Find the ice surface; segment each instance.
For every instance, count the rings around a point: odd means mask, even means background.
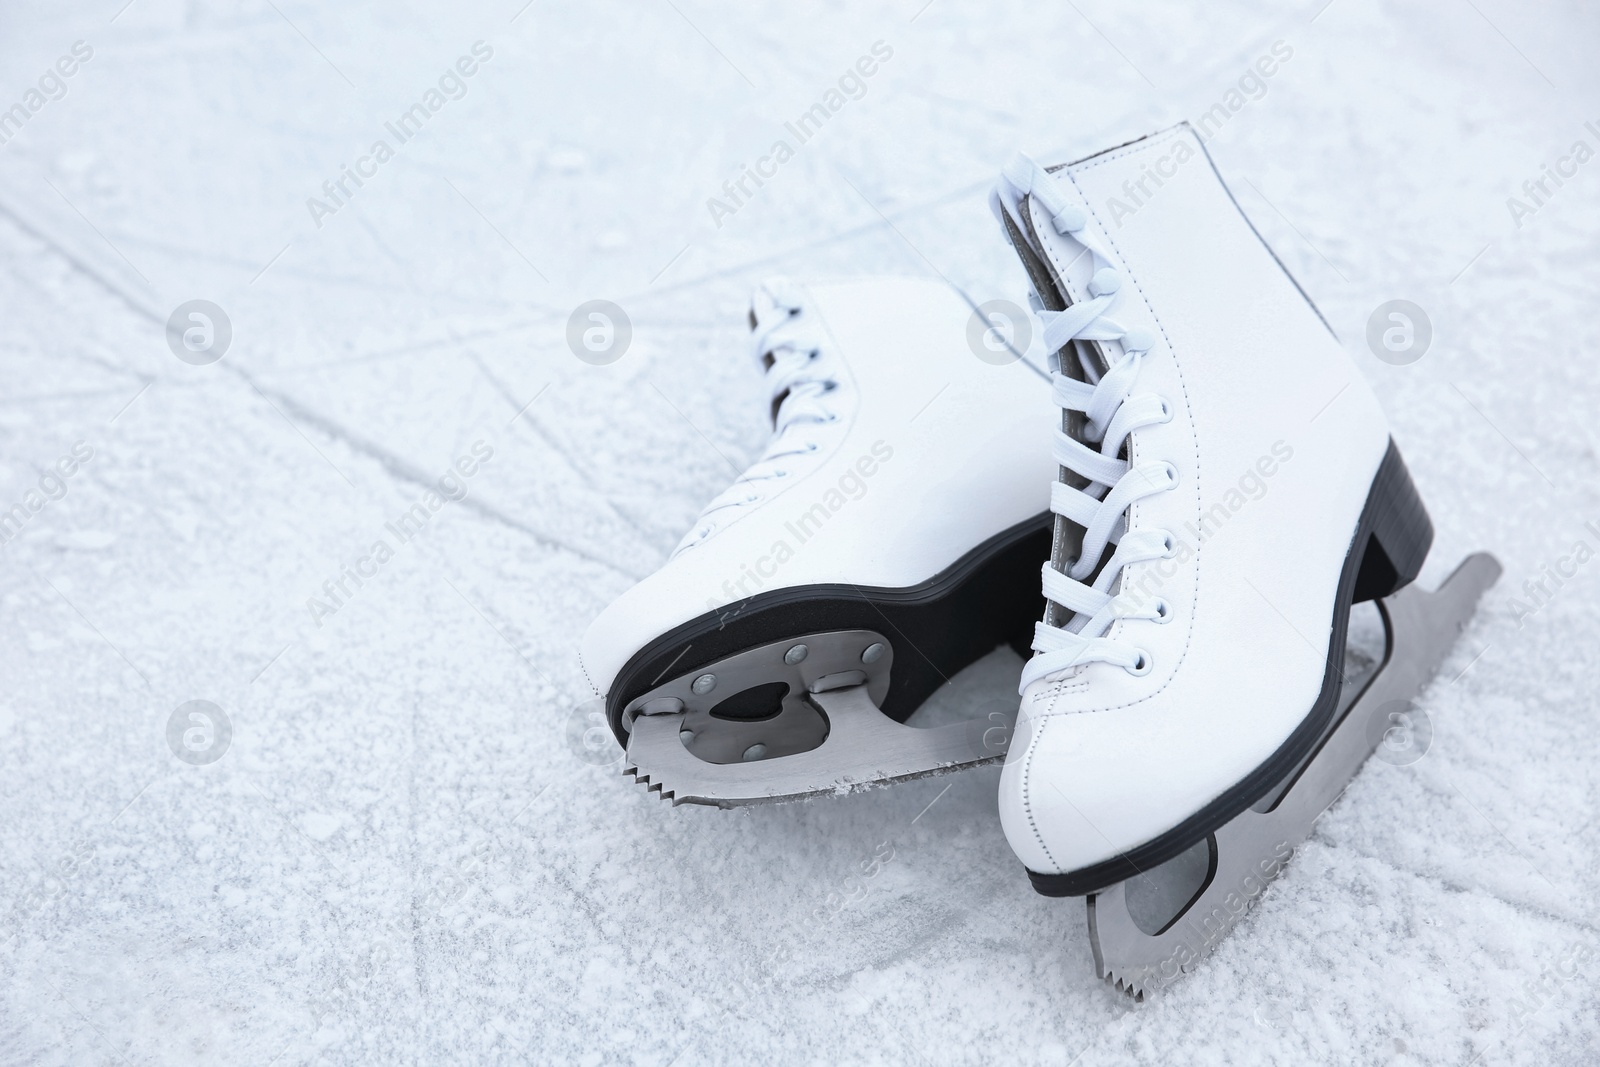
[[[532,2],[339,4],[101,0],[0,6],[0,108],[11,109],[80,40],[94,51],[0,148],[0,511],[20,502],[78,441],[93,453],[0,552],[0,914],[0,1062],[21,1064],[712,1063],[1590,1063],[1597,1057],[1597,563],[1570,564],[1576,541],[1599,549],[1600,162],[1533,201],[1523,188],[1582,141],[1600,149],[1599,12],[1577,0],[1531,8],[1503,1],[1038,5],[957,0],[776,5]],[[1425,700],[1433,747],[1413,765],[1369,764],[1265,903],[1191,980],[1134,1011],[1093,978],[1081,903],[1035,896],[997,826],[994,767],[832,801],[737,812],[669,808],[567,740],[583,692],[576,637],[605,602],[662,560],[693,515],[761,445],[760,383],[739,342],[744,293],[766,274],[941,273],[976,301],[1022,291],[983,199],[998,164],[1018,147],[1056,159],[1132,137],[1221,102],[1276,40],[1294,53],[1210,142],[1242,205],[1325,312],[1380,391],[1439,532],[1425,581],[1477,547],[1497,552],[1507,573]],[[705,204],[881,40],[894,54],[773,179],[717,227]],[[334,214],[315,220],[306,206],[481,39],[494,53]],[[466,486],[318,625],[306,607],[479,442],[493,451]],[[1363,343],[1372,309],[1395,297],[1421,303],[1434,323],[1433,348],[1409,367],[1380,363]],[[623,305],[636,333],[622,361],[591,367],[566,349],[568,313],[595,297]],[[224,307],[234,338],[221,363],[191,367],[166,347],[167,315],[195,297]],[[169,748],[169,719],[188,700],[214,701],[232,727],[222,758],[191,766]],[[1007,698],[993,661],[961,700]],[[1507,197],[1538,207],[1518,225]]]

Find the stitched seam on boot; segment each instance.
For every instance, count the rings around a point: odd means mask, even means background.
[[[1122,267],[1147,311],[1155,322],[1170,352],[1188,414],[1191,432],[1195,487],[1195,520],[1199,523],[1204,499],[1201,457],[1199,449],[1198,427],[1178,351],[1166,329],[1161,317],[1148,299],[1128,258],[1120,251],[1115,238],[1074,175],[1069,173],[1069,177],[1101,229],[1109,246],[1121,261]],[[1146,697],[1117,707],[1129,707],[1153,698],[1173,683],[1179,672],[1193,643],[1195,620],[1198,615],[1201,596],[1201,564],[1204,545],[1196,544],[1194,554],[1194,588],[1189,625],[1183,650],[1172,673],[1160,689]],[[1176,138],[1176,130],[1174,136],[1165,140],[1152,142],[1148,147],[1154,148]]]
[[[1073,692],[1088,689],[1088,684],[1086,680],[1064,681],[1055,683],[1035,694],[1031,701],[1036,705],[1047,698],[1055,699]]]
[[[580,649],[578,656],[580,670],[593,693],[598,697],[603,698],[605,694],[601,693],[590,675],[584,662],[582,653]]]
[[[1050,866],[1059,868],[1059,864],[1054,859],[1044,839],[1034,816],[1031,791],[1033,759],[1042,740],[1045,724],[1041,719],[1030,742],[1023,769],[1022,795],[1024,810],[1039,846],[1044,853]]]
[[[1060,172],[1065,173],[1070,177],[1073,173],[1086,171],[1134,154],[1164,145],[1179,138],[1185,130],[1186,122],[1161,133],[1155,134],[1103,155],[1093,157],[1090,161],[1062,166]]]
[[[1199,524],[1204,499],[1202,469],[1198,435],[1198,427],[1178,351],[1167,331],[1161,316],[1148,299],[1128,257],[1122,253],[1110,228],[1102,218],[1070,169],[1068,176],[1100,228],[1111,249],[1118,257],[1129,281],[1158,327],[1171,355],[1189,417],[1195,484],[1195,520]],[[1129,707],[1154,697],[1167,688],[1177,676],[1193,643],[1195,623],[1201,598],[1201,564],[1203,556],[1203,544],[1196,544],[1194,554],[1194,581],[1190,620],[1183,651],[1168,681],[1148,697],[1118,707]],[[1158,148],[1178,139],[1184,131],[1181,126],[1174,129],[1169,136],[1148,142],[1142,150]],[[1086,170],[1101,163],[1097,161],[1080,169]]]

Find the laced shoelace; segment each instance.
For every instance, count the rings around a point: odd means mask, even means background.
[[[1089,482],[1082,490],[1058,480],[1052,485],[1051,511],[1084,529],[1077,559],[1047,562],[1042,570],[1044,596],[1069,614],[1064,626],[1037,623],[1032,648],[1037,654],[1023,667],[1019,693],[1040,678],[1055,677],[1095,661],[1118,665],[1139,676],[1152,668],[1151,655],[1123,640],[1103,636],[1118,619],[1169,620],[1172,612],[1163,600],[1140,603],[1121,591],[1118,581],[1127,565],[1175,555],[1177,541],[1168,531],[1127,530],[1127,511],[1133,503],[1176,486],[1177,468],[1164,461],[1131,462],[1120,457],[1134,430],[1169,421],[1173,411],[1160,395],[1133,393],[1143,357],[1155,344],[1154,332],[1142,327],[1127,329],[1110,317],[1124,280],[1088,226],[1087,212],[1067,198],[1051,174],[1021,154],[1005,167],[990,202],[997,212],[1007,211],[1022,234],[1029,233],[1021,212],[1025,197],[1032,196],[1047,212],[1057,233],[1075,242],[1093,260],[1088,299],[1054,312],[1033,301],[1046,351],[1051,352],[1053,397],[1058,408],[1085,416],[1080,440],[1057,427],[1052,448],[1056,462]],[[1099,341],[1107,363],[1104,369],[1078,345],[1074,341]],[[1067,350],[1078,350],[1083,381],[1064,372]],[[1116,547],[1101,565],[1108,546]]]
[[[729,511],[759,504],[771,482],[789,477],[794,458],[816,454],[821,446],[804,431],[838,421],[838,414],[830,406],[830,399],[841,387],[824,355],[822,338],[809,321],[797,288],[784,278],[764,281],[753,294],[751,311],[754,321],[752,344],[755,358],[766,367],[764,377],[772,412],[773,432],[765,449],[744,473],[702,510],[693,528],[676,549],[674,555],[706,540],[730,519]]]

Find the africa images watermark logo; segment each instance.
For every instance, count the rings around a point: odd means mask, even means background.
[[[24,92],[19,102],[0,111],[0,145],[6,144],[18,134],[29,120],[49,103],[63,98],[69,93],[67,79],[75,75],[94,55],[94,48],[82,39],[72,43],[70,54],[59,56],[52,68],[46,68],[37,81],[37,88],[30,88]]]
[[[1526,200],[1514,195],[1507,198],[1507,207],[1516,228],[1521,229],[1526,219],[1536,215],[1569,181],[1577,176],[1580,168],[1595,156],[1595,150],[1587,140],[1580,138],[1574,142],[1567,153],[1557,158],[1553,163],[1541,163],[1541,175],[1522,182],[1521,191]],[[1584,130],[1600,144],[1600,128],[1593,120],[1585,123]]]
[[[1173,532],[1171,551],[1166,556],[1148,562],[1137,582],[1120,590],[1119,594],[1133,609],[1141,609],[1152,603],[1165,585],[1178,574],[1180,567],[1190,561],[1206,541],[1215,536],[1237,515],[1251,503],[1263,499],[1270,490],[1270,480],[1294,458],[1294,448],[1282,439],[1273,443],[1268,453],[1261,456],[1224,490],[1220,498],[1201,511],[1198,523],[1185,522],[1182,533]]]
[[[622,358],[630,345],[633,333],[631,319],[620,306],[610,300],[596,299],[581,304],[570,314],[566,329],[566,339],[570,350],[582,361],[597,366],[606,366]]]
[[[724,183],[722,190],[725,198],[710,197],[705,204],[715,226],[720,230],[724,219],[733,215],[753,198],[766,181],[776,177],[781,167],[795,156],[797,147],[809,142],[830,118],[841,111],[848,100],[860,100],[867,93],[868,81],[894,54],[893,48],[880,39],[837,79],[836,86],[825,91],[820,100],[792,121],[784,123],[784,130],[795,140],[792,146],[788,138],[778,138],[766,154],[751,164],[741,165],[740,174]]]
[[[164,732],[170,749],[179,760],[192,766],[204,766],[221,759],[230,746],[233,734],[231,719],[220,706],[210,700],[194,699],[179,705],[170,715]]]
[[[69,453],[61,456],[52,467],[41,470],[36,489],[31,487],[25,491],[20,501],[0,511],[0,544],[9,542],[20,535],[33,516],[53,502],[61,500],[69,490],[68,480],[95,456],[95,449],[80,439],[71,448]]]
[[[1424,309],[1414,302],[1402,298],[1387,301],[1375,308],[1369,317],[1366,329],[1366,337],[1369,348],[1381,361],[1395,366],[1409,365],[1422,358],[1430,347],[1433,336],[1431,320]]]
[[[1196,135],[1202,143],[1209,142],[1230,119],[1251,104],[1262,100],[1269,91],[1269,81],[1294,55],[1293,47],[1283,40],[1273,42],[1267,53],[1260,56],[1218,100],[1200,114],[1195,123]],[[1170,151],[1159,155],[1143,169],[1140,175],[1123,183],[1121,195],[1107,198],[1105,209],[1111,224],[1117,227],[1151,201],[1164,184],[1177,175],[1180,167],[1199,155],[1186,140],[1180,138]]]
[[[1589,520],[1583,528],[1587,536],[1579,536],[1565,553],[1541,565],[1538,576],[1523,581],[1522,592],[1527,601],[1512,596],[1509,601],[1509,607],[1518,630],[1522,629],[1528,619],[1537,614],[1550,604],[1563,586],[1577,575],[1600,551],[1600,522]]]
[[[997,366],[1004,366],[1017,361],[1030,347],[1032,340],[1032,319],[1019,305],[1004,299],[993,299],[977,306],[969,317],[966,332],[968,347],[981,361]]]
[[[494,56],[493,48],[480,39],[471,46],[471,56],[462,56],[437,79],[437,88],[431,87],[395,120],[383,124],[398,146],[402,146],[418,134],[433,115],[442,110],[449,101],[462,99],[468,92],[467,80],[478,72],[480,63],[486,63]],[[350,202],[356,191],[377,175],[379,166],[392,160],[396,153],[386,139],[378,139],[370,145],[367,154],[358,158],[353,168],[342,163],[340,175],[323,183],[322,191],[326,199],[312,197],[307,199],[307,208],[317,229],[322,229],[324,218],[335,214]]]
[[[782,525],[787,536],[778,537],[766,553],[740,564],[738,578],[724,580],[722,588],[725,599],[708,598],[708,610],[717,611],[733,601],[745,599],[760,591],[797,552],[820,531],[832,517],[844,509],[851,501],[860,499],[868,493],[870,479],[894,456],[894,450],[886,441],[878,440],[823,492],[822,496]]]
[[[426,529],[432,517],[443,509],[447,503],[464,500],[469,494],[469,480],[494,456],[494,448],[479,439],[471,447],[471,454],[458,457],[451,468],[415,503],[394,521],[385,523],[385,528],[399,546],[406,544]],[[314,595],[307,598],[306,605],[313,622],[320,629],[326,616],[335,614],[356,596],[367,580],[375,578],[382,567],[396,556],[396,548],[384,537],[378,537],[353,564],[341,564],[338,576],[322,583],[323,598]]]
[[[169,348],[178,359],[193,366],[205,366],[220,360],[230,346],[232,338],[231,320],[219,305],[207,300],[195,299],[179,305],[170,315],[166,325],[165,334]]]

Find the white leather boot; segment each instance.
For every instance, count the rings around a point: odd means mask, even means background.
[[[1381,406],[1317,312],[1241,213],[1191,128],[1184,125],[1049,171],[1021,157],[1006,169],[994,205],[1037,290],[1047,350],[1057,352],[1055,534],[1043,583],[1048,606],[1022,678],[1020,717],[1001,780],[1000,811],[1007,838],[1042,894],[1082,896],[1184,853],[1286,778],[1310,752],[1334,713],[1351,602],[1387,595],[1414,578],[1431,541],[1432,529],[1388,432]]]
[[[772,402],[773,438],[760,459],[713,501],[662,568],[624,594],[595,620],[581,642],[581,662],[636,776],[672,799],[726,805],[807,795],[911,776],[1003,754],[1007,734],[996,730],[973,746],[971,733],[898,727],[925,698],[963,667],[1007,642],[1023,654],[1041,603],[1036,570],[1049,545],[1051,391],[1043,374],[1021,361],[1000,365],[978,358],[967,342],[972,308],[942,281],[882,278],[811,284],[769,283],[756,292],[751,314],[755,355],[764,367]]]

